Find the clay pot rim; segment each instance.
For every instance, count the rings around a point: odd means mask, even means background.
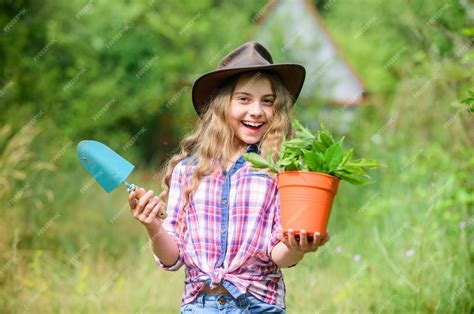
[[[286,171],[278,172],[277,175],[278,176],[283,173],[302,173],[315,174],[319,175],[324,176],[335,179],[336,180],[341,180],[338,177],[325,173],[310,171],[306,171],[294,170],[292,171]]]

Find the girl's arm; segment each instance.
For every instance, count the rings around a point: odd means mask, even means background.
[[[146,226],[150,244],[152,248],[153,253],[158,257],[161,262],[167,266],[173,265],[178,261],[179,257],[179,249],[174,237],[168,234],[162,225],[163,224],[160,223]]]
[[[271,258],[275,264],[281,268],[285,268],[296,265],[303,257],[305,253],[298,251],[289,249],[283,242],[279,242],[279,243],[275,245],[271,253]]]
[[[143,195],[138,201],[135,198],[136,191],[131,191],[129,195],[129,204],[135,218],[146,228],[153,253],[160,260],[164,267],[169,267],[175,265],[179,258],[179,249],[174,237],[168,233],[163,225],[163,221],[159,218],[157,216],[159,210],[163,204],[158,202],[158,197],[153,197],[153,191],[151,190]],[[168,220],[173,219],[171,216]]]

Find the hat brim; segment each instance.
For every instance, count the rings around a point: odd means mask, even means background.
[[[292,96],[294,101],[298,98],[304,83],[306,72],[304,67],[299,64],[269,64],[271,65],[259,66],[252,66],[217,70],[203,74],[194,82],[192,90],[192,99],[195,109],[200,117],[205,111],[212,96],[214,91],[229,77],[236,74],[252,70],[266,70],[278,74],[282,81],[282,82]]]

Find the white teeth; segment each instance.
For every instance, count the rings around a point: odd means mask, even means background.
[[[242,121],[245,125],[253,126],[254,127],[258,127],[264,124],[262,123],[254,123],[250,122]]]

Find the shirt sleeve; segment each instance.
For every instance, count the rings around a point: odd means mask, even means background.
[[[270,204],[271,208],[270,210],[274,212],[273,217],[272,229],[271,233],[270,242],[267,251],[267,257],[273,261],[271,257],[271,253],[273,249],[280,242],[279,233],[280,229],[282,228],[281,223],[281,216],[280,199],[280,195],[277,187],[275,187],[276,193],[275,191],[274,198]],[[295,267],[297,263],[287,267],[288,268]]]
[[[270,206],[270,212],[273,212],[273,216],[272,225],[271,231],[270,242],[267,249],[267,256],[271,261],[271,253],[275,245],[280,242],[279,235],[279,231],[281,227],[281,220],[280,201],[280,197],[278,189],[275,182],[275,192],[271,201]]]
[[[184,263],[182,242],[179,237],[178,231],[179,223],[178,225],[179,210],[184,200],[182,194],[184,178],[182,167],[183,167],[182,162],[177,164],[173,170],[170,182],[170,187],[168,201],[166,210],[167,214],[167,218],[163,222],[163,227],[167,233],[175,238],[179,251],[179,257],[176,263],[168,266],[162,263],[158,257],[152,251],[156,264],[160,266],[163,269],[169,271],[178,271]]]

